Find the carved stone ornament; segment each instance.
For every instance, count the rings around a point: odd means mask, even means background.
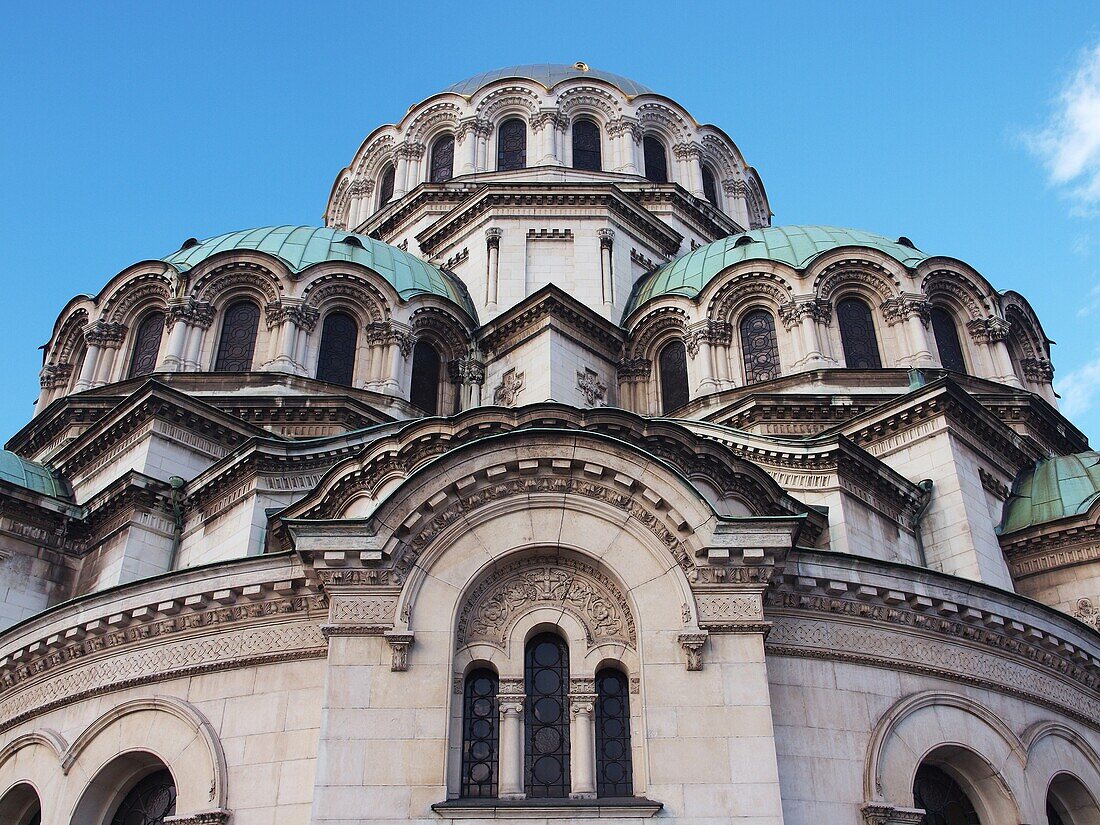
[[[652,368],[652,362],[648,359],[644,357],[636,357],[622,359],[617,366],[617,376],[620,381],[624,381],[635,382],[648,380],[651,374]]]
[[[1037,383],[1051,383],[1054,375],[1054,367],[1050,360],[1044,357],[1033,358],[1029,357],[1021,360],[1021,367],[1027,380]]]
[[[606,385],[600,381],[597,373],[593,370],[587,368],[583,371],[577,371],[577,387],[584,397],[587,406],[592,407],[606,406]]]
[[[925,812],[923,809],[901,808],[883,802],[867,802],[861,808],[865,825],[919,825],[923,820]]]
[[[186,815],[165,817],[163,821],[165,825],[223,825],[230,821],[231,812],[223,809],[218,809]]]
[[[925,327],[929,326],[931,319],[931,304],[927,300],[917,299],[901,296],[884,300],[879,307],[888,326],[892,326],[911,317],[918,317]]]
[[[498,227],[490,227],[485,230],[486,243],[488,248],[498,248],[504,231]]]
[[[527,611],[539,607],[560,608],[576,618],[585,629],[589,648],[607,641],[635,646],[636,634],[634,620],[625,596],[605,574],[585,562],[576,559],[553,556],[523,558],[504,565],[491,573],[477,585],[465,600],[459,615],[457,641],[459,647],[484,641],[504,650],[511,626]]]
[[[608,249],[612,248],[615,234],[613,229],[597,229],[597,234],[599,238],[601,246],[601,249]]]
[[[1009,322],[995,316],[990,316],[986,318],[971,320],[965,325],[976,343],[993,343],[1007,339],[1010,327]]]
[[[688,671],[701,671],[703,667],[702,649],[709,634],[704,632],[691,632],[679,634],[678,641],[685,653]]]
[[[827,301],[820,299],[788,303],[781,305],[779,314],[785,328],[789,331],[796,325],[800,324],[803,318],[808,318],[815,322],[821,323],[827,326],[831,323],[831,304]]]
[[[485,375],[485,369],[483,364],[471,356],[463,356],[450,362],[449,368],[451,377],[453,383],[468,384],[483,384]]]
[[[1087,598],[1080,598],[1077,602],[1073,616],[1077,619],[1099,630],[1100,630],[1100,611],[1094,605],[1091,599]]]
[[[525,372],[518,372],[513,368],[506,371],[502,377],[501,382],[494,390],[493,403],[499,406],[515,406],[519,393],[525,388]]]
[[[408,668],[408,652],[414,640],[413,632],[387,631],[384,636],[392,651],[391,671],[398,672],[405,672]]]

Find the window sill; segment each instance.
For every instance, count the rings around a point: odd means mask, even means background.
[[[443,817],[451,819],[471,819],[475,818],[512,820],[521,819],[561,819],[626,817],[647,818],[656,815],[664,805],[643,797],[625,797],[627,798],[499,800],[477,799],[454,799],[432,805],[433,811]]]

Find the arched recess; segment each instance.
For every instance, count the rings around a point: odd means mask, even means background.
[[[31,732],[17,736],[0,748],[0,822],[24,825],[33,814],[33,806],[36,801],[42,807],[43,821],[47,822],[56,817],[57,801],[63,790],[64,782],[58,762],[67,745],[63,737],[51,729],[41,728]]]
[[[1033,811],[1033,821],[1044,822],[1046,804],[1053,801],[1053,807],[1066,825],[1100,825],[1100,808],[1096,802],[1100,795],[1100,758],[1086,739],[1077,731],[1060,722],[1046,721],[1031,726],[1024,734],[1023,738],[1027,745],[1027,757],[1026,772]]]
[[[224,810],[228,799],[227,770],[224,753],[214,728],[201,712],[191,704],[175,697],[155,696],[125,702],[104,713],[80,734],[62,756],[61,767],[66,776],[68,822],[97,822],[141,778],[165,766],[171,773],[177,789],[176,817]]]
[[[947,692],[925,691],[899,700],[879,720],[872,732],[865,764],[864,779],[866,802],[888,803],[899,808],[914,807],[913,786],[918,767],[928,765],[941,769],[959,784],[975,808],[983,823],[1021,822],[1017,799],[1026,799],[1024,767],[1026,752],[1022,742],[1000,718],[980,704],[962,695]]]
[[[30,783],[21,782],[0,794],[0,821],[6,825],[39,825],[42,821],[42,802],[37,791]]]

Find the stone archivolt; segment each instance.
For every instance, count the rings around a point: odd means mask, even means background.
[[[607,575],[588,563],[575,559],[557,556],[537,556],[507,563],[484,578],[465,599],[459,615],[456,643],[459,647],[484,641],[505,650],[510,627],[526,610],[546,606],[559,607],[575,616],[585,628],[589,647],[610,642],[636,646],[636,634],[633,616],[626,598],[618,587]]]

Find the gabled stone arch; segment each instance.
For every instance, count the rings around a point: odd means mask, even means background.
[[[813,284],[814,291],[819,300],[832,301],[835,295],[848,291],[859,292],[869,299],[875,309],[882,303],[901,294],[901,285],[899,280],[878,263],[865,258],[853,257],[831,263],[816,275]]]
[[[937,269],[925,276],[921,283],[921,290],[933,304],[945,304],[954,309],[959,315],[960,329],[967,321],[984,319],[992,313],[991,305],[980,285],[959,271],[947,269]]]
[[[1022,742],[996,714],[967,696],[943,691],[925,691],[905,697],[894,704],[876,723],[869,741],[864,773],[864,789],[866,801],[905,809],[913,807],[913,782],[918,768],[926,761],[941,766],[961,784],[984,822],[1021,822],[1018,799],[1025,786],[1024,770],[1026,750]]]
[[[197,302],[215,305],[225,302],[225,295],[248,294],[257,299],[262,307],[278,301],[283,289],[280,278],[275,272],[263,265],[253,261],[242,260],[215,266],[197,279],[192,289],[192,295]]]
[[[525,85],[514,84],[493,89],[483,96],[476,105],[475,116],[479,119],[489,120],[495,129],[498,121],[512,114],[522,115],[528,120],[538,112],[542,97],[537,91]]]
[[[309,282],[302,294],[306,306],[319,311],[323,310],[330,303],[341,303],[363,319],[363,323],[379,323],[389,319],[391,312],[389,302],[381,290],[365,278],[349,273],[338,272],[322,275]]]
[[[793,286],[780,275],[768,272],[743,272],[732,276],[720,276],[713,282],[720,285],[714,292],[707,305],[707,318],[720,323],[734,323],[738,314],[750,303],[765,305],[777,316],[792,302]]]
[[[385,164],[393,158],[396,146],[396,139],[394,134],[388,133],[377,136],[374,140],[369,142],[365,149],[361,153],[355,165],[354,177],[374,180]]]
[[[137,316],[151,304],[163,309],[172,295],[172,283],[166,273],[147,272],[129,279],[119,286],[104,303],[100,317],[108,322],[132,326]]]
[[[560,112],[572,121],[579,117],[592,117],[600,126],[604,132],[609,122],[622,114],[622,107],[620,102],[611,91],[595,86],[587,85],[583,86],[574,86],[561,92],[557,97],[557,106]]]
[[[669,143],[666,147],[671,159],[672,145],[678,142],[691,140],[693,136],[693,127],[686,118],[669,105],[656,101],[650,101],[641,104],[636,108],[635,118],[644,132],[652,131],[664,137]]]
[[[428,145],[440,133],[444,131],[457,131],[459,121],[462,115],[462,111],[458,105],[451,101],[438,101],[419,110],[412,120],[403,130],[407,140]]]
[[[684,309],[672,306],[662,306],[650,310],[635,323],[630,334],[629,351],[632,357],[644,357],[652,360],[658,346],[671,338],[678,337],[682,339],[686,337],[688,325],[688,314]]]

